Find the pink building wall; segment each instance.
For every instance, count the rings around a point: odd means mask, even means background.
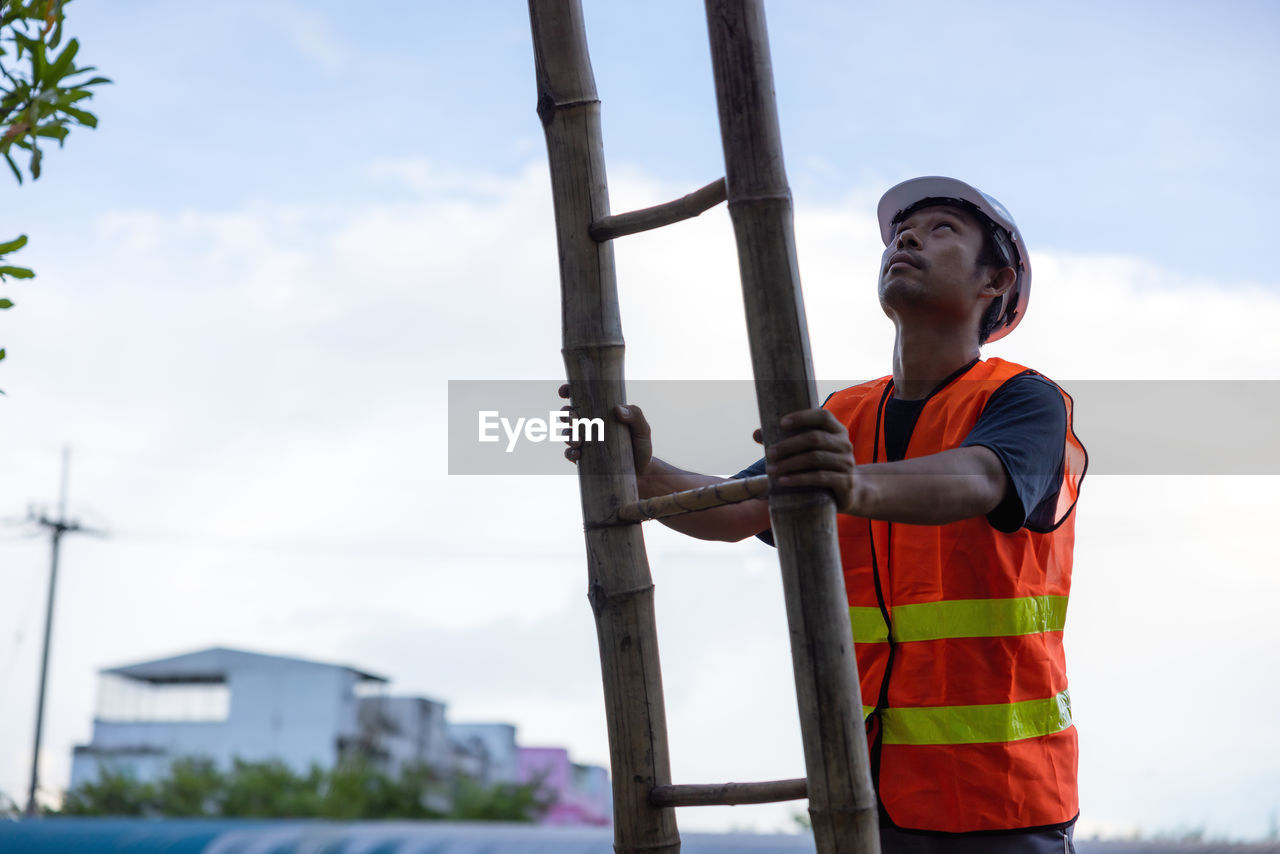
[[[540,780],[555,798],[555,802],[542,819],[541,824],[562,826],[573,825],[608,826],[612,824],[612,793],[607,771],[597,766],[574,765],[565,748],[534,748],[520,747],[518,751],[517,770],[519,782],[524,783]]]

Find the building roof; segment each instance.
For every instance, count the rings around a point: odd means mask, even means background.
[[[322,850],[338,854],[393,850],[401,854],[473,854],[478,851],[498,851],[509,854],[614,854],[613,828],[554,828],[518,823],[473,823],[388,821],[351,823],[247,820],[155,820],[84,818],[47,818],[40,821],[0,823],[0,847],[7,851],[47,854],[106,854],[126,850],[148,854],[206,854],[211,851],[292,854],[302,851]],[[805,854],[813,851],[812,837],[799,835],[709,834],[682,834],[685,854]]]
[[[272,820],[170,820],[102,818],[46,818],[39,821],[0,822],[0,848],[13,854],[106,854],[128,850],[140,854],[206,854],[211,851],[286,854],[324,849],[335,854],[394,850],[400,854],[473,854],[478,851],[500,851],[504,854],[614,854],[612,828],[553,828],[511,823],[474,824],[445,822],[339,822]],[[815,841],[809,834],[681,833],[684,854],[813,854]],[[1081,854],[1271,854],[1280,849],[1275,843],[1240,844],[1181,842],[1104,842],[1077,840],[1075,846]]]
[[[222,682],[232,670],[256,669],[264,667],[300,666],[335,668],[351,672],[361,681],[388,683],[388,678],[354,667],[293,657],[272,655],[221,647],[205,649],[154,660],[99,670],[103,674],[109,674],[151,683]]]

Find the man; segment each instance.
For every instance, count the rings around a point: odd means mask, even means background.
[[[885,852],[1071,852],[1070,831],[1077,815],[1077,748],[1066,683],[1062,631],[1070,582],[1075,499],[1087,458],[1071,428],[1070,399],[1056,385],[1028,369],[999,359],[980,360],[979,345],[1009,333],[1025,314],[1032,279],[1028,255],[1018,227],[1002,205],[969,185],[950,178],[927,177],[905,182],[886,192],[877,210],[885,248],[879,274],[879,302],[896,329],[891,375],[835,393],[821,407],[789,414],[781,420],[788,437],[767,449],[765,458],[739,476],[767,471],[777,486],[818,486],[830,490],[837,502],[840,543]],[[696,488],[722,479],[680,470],[652,456],[651,430],[638,406],[625,406],[615,416],[631,427],[641,497]],[[692,537],[733,541],[769,533],[767,502],[757,500],[662,520]]]

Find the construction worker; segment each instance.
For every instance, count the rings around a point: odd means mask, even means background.
[[[980,357],[980,345],[1008,335],[1027,312],[1032,274],[1025,243],[1012,217],[996,200],[959,180],[926,176],[890,188],[877,207],[884,248],[877,285],[881,306],[896,328],[891,375],[832,394],[821,408],[790,413],[781,420],[788,437],[766,449],[765,458],[736,476],[768,472],[775,487],[816,486],[830,490],[837,503],[839,536],[874,779],[880,804],[883,852],[1072,852],[1071,832],[1078,813],[1076,732],[1071,719],[1061,638],[1071,577],[1075,499],[1087,458],[1071,427],[1071,399],[1048,379],[1018,364]],[[614,414],[631,428],[640,496],[647,497],[704,486],[724,479],[681,470],[653,456],[651,431],[640,407],[628,404]],[[760,499],[661,520],[692,537],[734,541],[757,535],[769,541],[767,502]],[[580,449],[571,443],[565,456],[576,461]]]

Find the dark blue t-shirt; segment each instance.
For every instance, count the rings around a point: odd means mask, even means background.
[[[1024,374],[1012,378],[992,394],[978,420],[961,446],[984,446],[997,455],[1010,479],[1010,486],[1003,500],[987,517],[993,527],[1003,532],[1013,532],[1024,526],[1036,531],[1052,528],[1061,479],[1066,435],[1066,410],[1062,394],[1051,382],[1036,374]],[[903,459],[914,426],[927,400],[901,400],[891,397],[885,401],[884,427],[887,462]],[[748,477],[766,473],[766,461],[762,458],[733,477]],[[773,545],[771,532],[766,530],[758,536]]]

